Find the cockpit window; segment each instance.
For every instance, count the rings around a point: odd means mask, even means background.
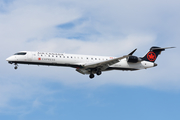
[[[26,52],[18,52],[20,53],[16,53],[13,55],[26,55]]]

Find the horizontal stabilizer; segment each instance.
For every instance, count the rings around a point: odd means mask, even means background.
[[[172,48],[176,48],[174,47],[166,47],[164,48],[153,48],[150,50],[163,50]]]

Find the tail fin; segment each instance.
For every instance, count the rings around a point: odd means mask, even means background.
[[[171,47],[163,48],[152,46],[154,47],[151,47],[149,52],[141,59],[143,60],[152,62],[156,62],[155,61],[160,53],[166,49],[173,48],[175,47]]]

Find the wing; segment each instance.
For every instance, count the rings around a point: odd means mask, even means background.
[[[82,66],[82,68],[77,68],[76,71],[78,71],[80,73],[85,74],[89,74],[91,71],[97,69],[95,70],[100,69],[101,71],[106,69],[110,66],[117,63],[122,59],[127,57],[130,55],[126,55],[126,56],[116,58],[109,60],[104,61],[96,63],[88,64]]]
[[[98,67],[103,68],[107,66],[108,67],[119,62],[120,60],[129,56],[130,55],[126,55],[126,56],[116,58],[104,61],[96,63],[88,64],[87,64],[82,67],[86,69],[91,68],[100,68]]]
[[[137,49],[136,49],[127,55],[120,57],[104,61],[101,62],[88,64],[82,65],[82,68],[78,68],[75,70],[83,74],[89,74],[92,70],[96,70],[100,69],[101,71],[106,69],[110,66],[117,63],[122,59],[126,58],[132,55]]]
[[[102,68],[100,69],[104,68],[105,69],[114,64],[118,63],[121,59],[126,58],[132,55],[137,49],[134,50],[130,53],[129,54],[122,57],[120,57],[108,60],[96,63],[88,64],[87,64],[83,66],[85,69],[92,68]]]

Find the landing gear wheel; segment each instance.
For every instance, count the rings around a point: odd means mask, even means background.
[[[94,74],[90,74],[89,76],[91,79],[94,78]]]
[[[19,67],[15,66],[14,69],[17,69]]]
[[[95,74],[100,75],[103,73],[101,71],[96,71],[98,72]]]

